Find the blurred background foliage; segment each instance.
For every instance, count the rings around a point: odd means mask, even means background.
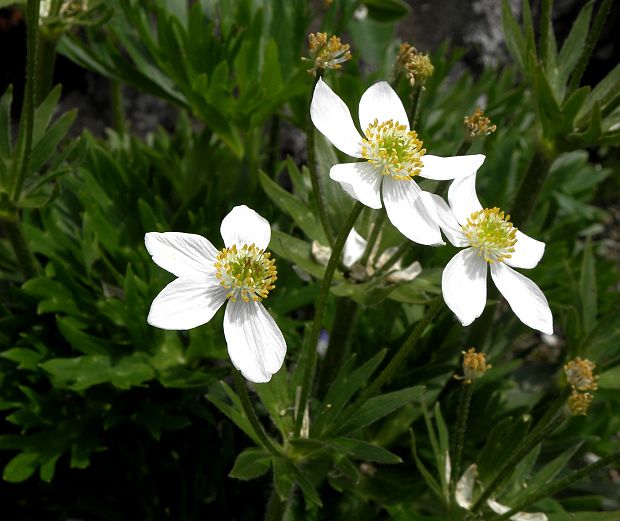
[[[338,272],[324,326],[340,353],[340,364],[322,363],[311,411],[310,438],[291,437],[302,341],[324,268],[311,254],[311,241],[326,244],[306,168],[305,135],[312,80],[302,59],[310,30],[337,34],[350,44],[354,59],[325,77],[351,108],[373,81],[390,79],[408,105],[411,87],[393,74],[400,41],[422,3],[387,0],[312,2],[305,0],[114,0],[103,3],[72,2],[74,11],[57,2],[40,14],[38,77],[30,122],[18,73],[0,98],[0,372],[2,519],[173,520],[261,518],[274,482],[276,496],[289,497],[286,519],[432,520],[465,518],[450,498],[437,501],[433,487],[450,491],[445,456],[458,412],[461,385],[452,378],[459,368],[461,350],[474,344],[494,366],[475,386],[462,464],[477,463],[482,483],[489,483],[503,462],[508,461],[528,429],[566,389],[562,364],[578,355],[597,362],[600,381],[589,415],[572,418],[531,450],[506,481],[500,496],[512,505],[570,471],[618,450],[620,391],[620,217],[617,145],[620,141],[620,67],[612,60],[588,68],[606,18],[618,18],[609,1],[586,2],[556,41],[550,1],[516,10],[503,1],[500,14],[508,57],[496,66],[478,66],[468,50],[446,42],[430,53],[435,70],[422,93],[417,129],[429,151],[448,156],[464,149],[488,156],[477,177],[481,202],[511,211],[516,225],[548,244],[544,258],[532,275],[547,296],[555,317],[556,335],[546,338],[529,330],[494,297],[478,324],[464,329],[446,309],[440,313],[385,390],[356,409],[350,408],[371,375],[411,332],[440,290],[440,271],[454,253],[453,248],[405,248],[404,261],[420,260],[424,272],[412,281],[396,285],[379,278],[362,283]],[[286,366],[269,385],[255,385],[259,412],[269,432],[287,442],[288,458],[275,459],[253,443],[251,430],[227,381],[230,367],[219,319],[189,332],[166,332],[146,325],[150,301],[172,277],[154,264],[143,246],[144,232],[172,230],[203,234],[219,246],[219,223],[232,206],[244,203],[255,209],[274,225],[271,249],[278,260],[278,287],[268,303],[290,346]],[[617,520],[620,507],[619,471],[606,468],[527,508],[546,511],[551,520]],[[77,73],[109,86],[101,106],[108,124],[89,128],[84,116],[65,108],[63,70],[69,86]],[[343,159],[318,133],[314,144],[332,226],[337,230],[353,204],[327,176],[330,166]],[[480,105],[498,127],[494,134],[469,144],[462,119]],[[145,133],[131,116],[132,101],[149,99],[162,124]],[[25,39],[21,14],[32,17],[30,3],[3,9],[3,18]],[[379,252],[403,242],[388,222],[379,241]],[[356,229],[367,238],[375,215],[365,209]]]

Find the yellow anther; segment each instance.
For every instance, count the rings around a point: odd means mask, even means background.
[[[466,383],[470,383],[474,380],[483,376],[492,366],[486,363],[486,357],[484,353],[476,352],[476,349],[472,347],[467,350],[462,352],[463,358],[463,370],[464,376],[462,377],[455,375],[455,379],[464,379]]]
[[[408,180],[420,173],[423,166],[421,159],[426,152],[415,131],[408,130],[407,126],[390,120],[379,123],[376,118],[368,127],[365,132],[366,138],[362,140],[361,152],[363,157],[380,169],[383,175],[389,175],[398,180]]]
[[[575,390],[573,390],[567,402],[569,409],[573,415],[586,415],[593,399],[593,395],[590,393],[581,393]]]
[[[471,140],[488,135],[496,131],[497,127],[493,124],[491,124],[491,121],[480,108],[476,108],[474,113],[464,118],[464,125],[467,139],[471,141]]]
[[[326,69],[342,69],[342,63],[351,60],[350,45],[341,43],[340,38],[334,35],[328,38],[327,33],[310,33],[308,37],[309,45],[308,53],[311,58],[302,58],[303,60],[313,62],[313,67],[307,71],[315,76]]]
[[[506,215],[496,207],[489,209],[483,209],[472,213],[467,222],[461,229],[468,240],[470,245],[477,250],[479,256],[483,257],[488,263],[502,262],[511,257],[514,252],[514,247],[517,241],[516,236],[517,230],[510,221],[510,215]]]
[[[214,264],[217,279],[222,286],[229,290],[226,297],[234,302],[239,298],[245,302],[254,301],[260,301],[268,296],[269,291],[274,290],[277,277],[277,272],[274,259],[270,259],[270,254],[252,244],[245,244],[239,250],[235,244],[229,248],[225,248],[220,251]]]
[[[593,391],[599,388],[598,387],[597,381],[599,377],[594,375],[593,372],[596,367],[596,364],[589,360],[578,357],[570,361],[564,366],[565,372],[568,382],[574,390],[581,391]]]
[[[434,67],[428,55],[420,52],[414,47],[407,43],[404,43],[400,46],[397,58],[396,65],[397,70],[405,73],[411,86],[418,85],[423,86],[426,82],[434,73]]]

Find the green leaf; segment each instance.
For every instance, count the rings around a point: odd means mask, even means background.
[[[301,201],[292,194],[286,191],[261,171],[259,175],[260,184],[267,195],[283,212],[290,216],[297,225],[303,230],[307,237],[318,241],[324,245],[329,244],[319,223],[312,211]]]
[[[42,355],[38,352],[27,348],[15,347],[2,352],[0,356],[7,359],[18,363],[18,369],[36,370],[39,362],[42,358]]]
[[[508,0],[502,0],[502,22],[503,30],[506,41],[506,45],[513,58],[522,70],[525,68],[526,49],[526,43],[518,23],[513,14]]]
[[[410,11],[409,5],[403,0],[363,0],[363,4],[367,7],[369,17],[377,21],[384,22],[394,22],[408,15]]]
[[[317,278],[322,278],[325,268],[313,260],[311,256],[311,245],[305,241],[280,231],[273,229],[269,249],[274,252],[277,258],[282,258],[302,268],[303,270]],[[335,274],[334,279],[342,278]]]
[[[529,486],[530,490],[537,490],[533,487],[541,487],[546,485],[552,481],[558,474],[561,470],[565,468],[568,463],[577,451],[582,446],[583,442],[580,442],[555,458],[543,467],[530,479]]]
[[[563,45],[558,57],[559,73],[559,82],[563,87],[566,84],[578,61],[584,46],[589,31],[589,27],[593,4],[593,0],[590,0],[581,10],[578,16],[574,22],[570,32]]]
[[[424,479],[431,490],[442,503],[445,499],[443,495],[442,488],[425,466],[419,457],[417,452],[415,436],[413,431],[411,429],[411,438],[412,452],[416,466],[418,470]]]
[[[329,443],[336,446],[348,454],[355,459],[387,464],[395,464],[403,461],[400,457],[383,448],[361,440],[350,438],[336,438],[329,440]]]
[[[408,403],[419,398],[424,391],[424,386],[415,386],[371,398],[363,404],[353,417],[343,425],[335,429],[335,434],[347,434],[358,430],[371,424],[384,417]]]
[[[591,240],[588,238],[583,252],[579,287],[582,322],[584,333],[588,334],[592,331],[596,323],[597,313],[597,288],[595,259],[593,254]]]
[[[51,90],[51,91],[36,109],[34,114],[33,135],[33,143],[37,143],[43,136],[50,123],[57,105],[60,98],[62,88],[60,84]]]
[[[48,160],[52,154],[56,151],[59,144],[65,137],[72,125],[77,115],[77,110],[72,110],[62,115],[43,135],[39,141],[33,147],[29,165],[29,172],[37,172]]]
[[[251,448],[245,450],[239,454],[232,469],[229,474],[229,477],[231,477],[242,480],[249,480],[260,476],[267,472],[272,467],[271,456],[263,450],[256,448]]]
[[[609,72],[607,76],[596,85],[588,97],[578,114],[577,122],[580,127],[586,124],[588,119],[588,115],[593,111],[597,102],[602,108],[617,95],[620,90],[620,63]]]
[[[154,377],[154,372],[152,368],[146,361],[144,355],[136,353],[114,360],[104,355],[88,355],[72,358],[55,358],[42,363],[41,367],[52,375],[55,385],[62,387],[67,387],[76,391],[83,390],[98,384],[109,383],[121,389],[126,389],[140,385]]]
[[[22,482],[29,478],[35,471],[39,463],[39,453],[20,453],[11,459],[4,468],[3,479],[6,481],[14,483]]]

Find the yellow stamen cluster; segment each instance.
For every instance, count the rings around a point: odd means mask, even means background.
[[[383,175],[389,175],[398,180],[408,180],[419,174],[423,166],[421,158],[426,152],[415,131],[408,130],[407,125],[402,125],[390,120],[380,123],[376,119],[368,127],[365,132],[366,138],[362,140],[361,152],[363,157],[380,169]]]
[[[464,379],[466,384],[470,384],[474,380],[483,376],[492,366],[486,363],[486,358],[484,353],[475,352],[477,351],[474,347],[462,352],[463,356],[463,369],[464,377],[455,376],[456,379]]]
[[[471,140],[488,135],[496,131],[497,127],[493,124],[491,124],[491,121],[480,108],[476,108],[474,113],[464,118],[464,125],[467,139]]]
[[[418,85],[423,86],[426,82],[434,73],[434,68],[428,55],[418,52],[416,48],[407,43],[402,43],[399,49],[396,64],[397,71],[405,73],[411,86]]]
[[[593,374],[596,364],[590,360],[577,357],[565,364],[564,368],[568,383],[572,388],[572,392],[568,400],[568,406],[573,415],[586,415],[593,398],[593,394],[584,391],[594,391],[598,389],[598,376]]]
[[[570,361],[564,366],[565,372],[568,382],[575,391],[593,391],[599,388],[598,387],[597,381],[599,377],[594,375],[592,371],[596,368],[596,364],[589,360],[578,357]]]
[[[581,393],[575,390],[573,390],[568,400],[568,405],[569,409],[573,415],[586,415],[593,399],[593,395],[590,393]]]
[[[221,285],[229,291],[226,297],[234,302],[239,298],[245,302],[254,301],[260,301],[268,296],[269,291],[275,288],[274,283],[277,279],[277,272],[274,259],[270,259],[271,254],[260,249],[253,244],[249,245],[246,244],[239,248],[235,245],[221,250],[218,254],[215,265],[217,278]]]
[[[470,245],[476,249],[479,256],[483,257],[488,263],[501,262],[511,257],[514,252],[514,247],[517,241],[516,236],[517,229],[512,224],[509,220],[511,215],[506,215],[496,207],[489,209],[483,209],[472,213],[467,222],[462,228],[464,234],[468,240]]]
[[[319,72],[329,69],[342,69],[342,63],[351,60],[350,45],[341,43],[340,38],[334,35],[328,38],[327,33],[310,33],[308,37],[309,47],[308,51],[310,58],[302,58],[303,60],[313,62],[313,67],[307,71],[314,76]]]

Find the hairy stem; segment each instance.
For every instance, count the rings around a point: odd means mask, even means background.
[[[272,490],[268,501],[264,518],[265,521],[281,521],[284,513],[286,502],[281,500],[274,486]]]
[[[340,425],[344,424],[351,417],[357,412],[366,401],[374,396],[381,390],[382,386],[392,378],[396,370],[403,365],[404,361],[423,334],[441,308],[444,300],[440,297],[436,297],[431,303],[425,315],[417,324],[405,341],[388,364],[367,388],[361,393],[359,397],[341,416],[339,420]]]
[[[38,265],[36,260],[29,247],[20,223],[17,219],[13,221],[5,221],[4,224],[5,233],[13,249],[20,269],[25,279],[29,279],[35,277],[38,273]]]
[[[551,24],[551,19],[553,4],[553,0],[542,0],[540,20],[540,46],[539,50],[542,60],[546,60],[549,55],[549,33],[552,29]]]
[[[307,122],[306,133],[308,167],[313,191],[321,223],[330,247],[334,247],[334,233],[330,223],[324,199],[321,183],[318,175],[317,166],[315,144],[315,129],[310,116],[310,107],[315,87],[321,76],[317,72],[312,88],[307,112],[308,116]]]
[[[453,486],[460,475],[460,470],[462,454],[470,407],[475,382],[471,381],[463,380],[461,386],[458,409],[454,443],[453,448],[452,482]]]
[[[535,435],[529,436],[504,464],[490,484],[485,489],[475,502],[471,509],[471,513],[476,513],[504,482],[512,473],[516,465],[545,438],[564,422],[566,418],[563,413],[560,412],[546,425],[538,431]]]
[[[385,221],[386,213],[384,209],[380,209],[373,223],[373,226],[365,249],[361,258],[359,262],[365,267],[367,263],[374,248]]]
[[[581,469],[574,471],[563,478],[559,479],[540,489],[531,495],[527,496],[513,508],[504,514],[495,517],[490,521],[502,521],[508,519],[526,507],[565,489],[572,484],[577,481],[608,465],[620,460],[620,449]]]
[[[246,383],[241,373],[233,367],[232,373],[237,391],[241,401],[242,407],[256,435],[265,449],[275,456],[282,456],[282,451],[278,449],[273,441],[268,436],[264,430],[257,417],[248,394]]]
[[[423,87],[422,85],[415,85],[412,90],[411,99],[411,105],[408,116],[409,116],[410,124],[412,129],[416,129],[418,123],[421,94]]]
[[[317,356],[316,348],[326,307],[332,280],[349,233],[365,205],[358,201],[353,207],[348,217],[340,231],[334,245],[322,280],[319,294],[316,305],[313,326],[308,340],[305,344],[305,369],[303,377],[298,410],[295,425],[295,433],[298,437],[301,430],[305,410],[316,370]]]

